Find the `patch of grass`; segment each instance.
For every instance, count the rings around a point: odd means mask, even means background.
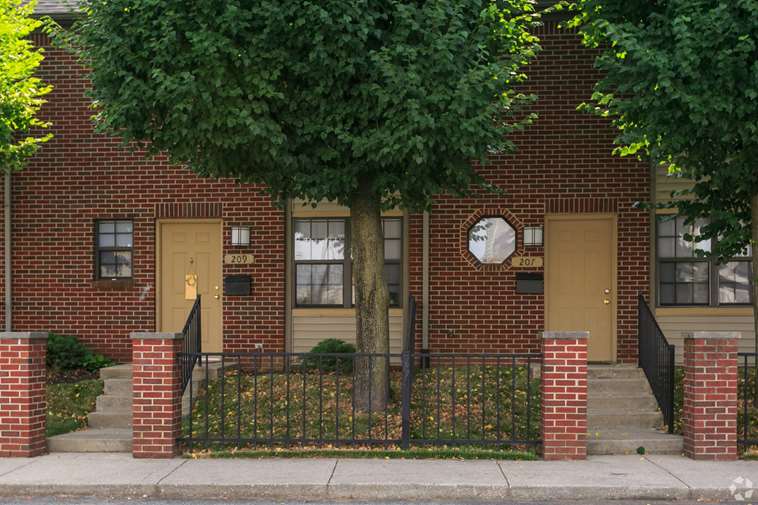
[[[390,399],[385,411],[369,412],[355,408],[352,399],[352,376],[332,372],[320,374],[307,367],[293,367],[289,376],[278,372],[256,374],[235,370],[228,371],[223,380],[212,381],[208,388],[201,388],[193,403],[191,430],[197,448],[206,436],[211,441],[202,448],[229,452],[247,448],[245,454],[283,454],[279,449],[259,450],[271,441],[277,446],[332,446],[341,441],[355,445],[380,447],[383,451],[397,444],[402,432],[401,403],[401,372],[394,370],[390,373]],[[522,441],[538,440],[540,433],[540,406],[539,379],[529,376],[526,367],[471,366],[446,366],[417,370],[412,390],[410,416],[411,440],[437,440],[440,444],[455,445],[455,441],[470,444],[467,440],[482,440],[489,443],[512,439]],[[501,453],[506,444],[498,444],[498,449],[488,449],[486,458]],[[430,448],[431,457],[443,457],[440,449]],[[185,418],[183,434],[190,434],[190,421]],[[385,457],[383,453],[373,450],[370,457]],[[300,454],[306,449],[288,449]],[[467,452],[455,449],[459,455]]]
[[[103,393],[103,381],[91,379],[73,383],[47,384],[47,401],[48,405],[46,431],[48,437],[77,430],[86,426],[87,414],[94,410],[97,396]]]
[[[222,449],[191,452],[185,456],[196,459],[207,458],[211,459],[244,458],[350,458],[361,459],[372,458],[395,459],[460,459],[515,460],[535,460],[539,457],[533,452],[504,449],[485,449],[474,447],[451,447],[413,448],[406,450],[396,448],[380,449],[368,447],[360,449],[353,448],[347,449],[331,449],[314,447],[304,448],[248,449]]]

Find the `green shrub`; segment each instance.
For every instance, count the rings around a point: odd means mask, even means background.
[[[101,354],[89,353],[85,356],[82,364],[84,368],[90,371],[95,371],[115,364],[111,359]]]
[[[336,356],[310,356],[303,359],[303,367],[306,369],[321,369],[326,372],[335,372],[338,370],[344,374],[352,373],[353,365],[353,361],[352,357],[347,357],[343,358]],[[319,354],[352,354],[356,352],[356,348],[354,345],[341,340],[332,338],[321,341],[311,349],[310,353]]]
[[[112,360],[101,354],[97,354],[93,353],[74,336],[51,333],[48,339],[48,344],[46,361],[47,367],[63,370],[86,369],[90,371],[95,371],[99,369],[113,364]]]
[[[82,364],[88,353],[87,347],[80,343],[76,337],[69,335],[62,335],[51,333],[48,339],[47,355],[46,359],[48,367],[64,370],[68,370],[82,368]]]

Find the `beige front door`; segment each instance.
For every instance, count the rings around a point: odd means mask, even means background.
[[[159,225],[159,245],[160,282],[159,289],[160,313],[160,331],[175,332],[181,331],[194,302],[195,294],[201,295],[202,352],[219,352],[223,351],[222,334],[222,229],[220,222],[202,221],[191,221],[181,222],[161,221]]]
[[[615,362],[616,341],[615,332],[615,277],[616,263],[615,240],[615,220],[613,216],[599,215],[558,215],[546,217],[545,246],[546,261],[545,270],[546,298],[546,329],[554,331],[565,330],[589,330],[588,360],[598,362]]]

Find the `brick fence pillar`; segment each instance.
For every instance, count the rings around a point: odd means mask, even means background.
[[[180,371],[177,356],[181,349],[181,333],[132,333],[133,391],[132,421],[133,429],[133,444],[132,453],[134,458],[171,458],[177,454],[177,439],[180,434],[181,412],[181,384]]]
[[[542,410],[541,430],[543,443],[543,459],[548,460],[577,460],[586,458],[587,449],[587,343],[589,332],[571,332],[549,331],[543,333],[542,349],[543,355],[543,363],[541,372]]]
[[[46,355],[48,334],[43,332],[1,332],[0,337],[0,457],[34,457],[47,452],[45,431],[46,427]]]
[[[734,460],[738,457],[737,443],[738,378],[737,343],[741,335],[734,332],[696,332],[686,336],[684,349],[683,418],[684,450],[686,456],[699,460]]]

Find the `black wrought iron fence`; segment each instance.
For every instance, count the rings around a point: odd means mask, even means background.
[[[182,352],[180,356],[181,384],[182,392],[184,392],[191,379],[195,365],[199,362],[199,353],[202,351],[201,346],[201,296],[198,295],[191,309],[182,332]]]
[[[668,428],[669,434],[674,432],[675,412],[674,404],[675,394],[675,346],[668,343],[653,314],[642,295],[638,299],[638,330],[639,352],[639,365],[643,370],[650,385]]]
[[[753,446],[758,446],[758,392],[756,389],[758,382],[758,353],[754,352],[740,352],[738,355],[739,377],[738,400],[739,407],[738,416],[738,445],[743,449]]]
[[[540,390],[535,364],[541,359],[539,354],[474,354],[432,353],[430,368],[413,368],[420,355],[410,352],[397,354],[235,353],[188,353],[186,358],[199,361],[206,375],[199,388],[191,382],[189,387],[190,409],[184,421],[181,439],[191,449],[224,446],[250,447],[291,446],[382,446],[443,445],[533,446],[540,443]],[[389,381],[366,381],[364,371],[370,372],[389,366]],[[213,361],[220,361],[223,371],[217,378],[211,375]]]

